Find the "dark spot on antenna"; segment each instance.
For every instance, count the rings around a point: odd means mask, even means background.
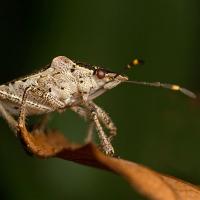
[[[64,90],[64,87],[61,87],[61,90]]]
[[[129,69],[130,69],[134,67],[139,65],[143,65],[144,63],[144,61],[140,59],[136,59],[138,58],[134,59],[127,65],[128,70]]]

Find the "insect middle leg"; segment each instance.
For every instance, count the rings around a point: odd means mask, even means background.
[[[43,115],[42,115],[38,122],[33,126],[33,130],[36,130],[40,132],[45,132],[47,127],[48,122],[50,118],[50,114],[48,113]]]
[[[20,112],[18,123],[18,126],[22,127],[25,125],[26,111],[27,103],[27,99],[29,95],[41,98],[42,97],[45,99],[45,103],[49,106],[49,109],[45,111],[41,104],[36,104],[35,107],[36,109],[43,110],[45,115],[40,126],[40,128],[45,128],[46,123],[47,124],[49,112],[56,110],[63,110],[65,106],[64,103],[57,99],[54,99],[47,91],[43,91],[42,96],[39,96],[38,95],[37,87],[31,86],[27,88],[26,88],[23,95],[22,100]]]
[[[33,88],[29,87],[25,89],[22,99],[22,101],[19,114],[18,123],[18,127],[20,128],[24,128],[25,126],[26,112],[26,108],[27,104],[26,103],[28,95],[28,94],[31,90]]]
[[[89,127],[88,125],[87,135],[85,139],[85,143],[87,143],[91,142],[93,137],[94,123],[95,122],[91,121],[89,112],[86,110],[87,109],[80,106],[74,106],[72,107],[71,108],[72,112],[73,111],[82,117],[86,120],[89,121]]]

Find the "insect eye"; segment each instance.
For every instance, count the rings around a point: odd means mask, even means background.
[[[104,78],[106,73],[105,70],[101,69],[97,69],[96,71],[96,75],[99,79],[103,79]]]

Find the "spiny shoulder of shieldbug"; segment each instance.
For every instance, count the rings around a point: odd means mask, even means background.
[[[163,83],[157,82],[129,81],[127,76],[96,66],[74,61],[64,56],[58,56],[52,60],[51,64],[36,73],[17,79],[6,84],[0,85],[0,113],[6,120],[13,130],[16,131],[18,125],[20,120],[17,122],[13,116],[21,115],[22,111],[22,107],[25,107],[26,115],[46,114],[55,111],[63,111],[69,108],[85,118],[92,120],[97,130],[99,136],[102,149],[107,154],[114,155],[114,150],[110,142],[112,137],[116,134],[116,127],[107,113],[93,102],[94,99],[109,90],[115,87],[121,83],[129,83],[157,87],[167,88],[175,91],[179,91],[190,97],[195,98],[196,96],[193,92],[174,84]],[[129,69],[143,63],[141,59],[135,59],[126,67]],[[109,131],[109,137],[106,136],[101,125],[101,122]],[[88,138],[91,138],[91,130],[88,134]]]

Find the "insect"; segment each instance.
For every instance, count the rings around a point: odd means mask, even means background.
[[[164,84],[159,82],[151,83],[135,81],[129,81],[127,76],[107,70],[103,68],[78,62],[73,61],[66,57],[62,56],[58,56],[52,60],[50,65],[34,74],[21,78],[17,79],[6,84],[0,85],[0,114],[8,123],[11,128],[17,133],[18,127],[24,127],[26,116],[42,114],[48,114],[55,111],[62,112],[68,109],[70,109],[91,122],[88,131],[87,141],[91,140],[94,126],[96,128],[100,141],[100,148],[108,155],[114,155],[114,149],[111,143],[112,138],[116,135],[117,129],[110,117],[105,111],[93,102],[94,99],[123,82],[128,83],[140,84],[149,86],[167,88],[172,90],[179,91],[190,97],[195,98],[195,94],[188,90],[177,85],[169,84]],[[128,66],[128,69],[141,63],[141,61],[135,58]],[[107,136],[104,131],[103,126],[108,129],[109,135]]]

